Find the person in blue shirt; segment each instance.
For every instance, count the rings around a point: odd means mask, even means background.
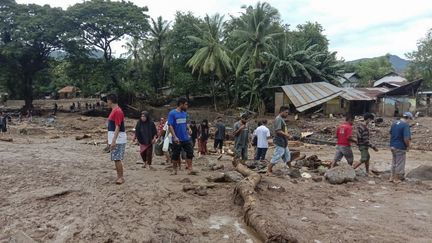
[[[192,171],[192,160],[194,156],[193,153],[193,149],[190,134],[191,136],[192,131],[187,123],[188,119],[187,110],[188,106],[188,102],[186,98],[179,98],[177,104],[177,108],[170,111],[168,115],[168,121],[169,129],[172,135],[173,146],[171,159],[173,164],[173,175],[177,174],[178,167],[180,167],[180,157],[182,150],[186,153],[186,168],[191,175]]]
[[[409,149],[411,140],[411,134],[410,127],[407,120],[409,119],[413,119],[413,115],[409,112],[405,112],[400,120],[394,121],[391,127],[390,132],[390,145],[392,153],[392,161],[390,182],[398,183],[404,180],[405,173],[406,153]]]

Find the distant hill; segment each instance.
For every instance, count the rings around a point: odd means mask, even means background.
[[[389,60],[396,72],[401,73],[403,73],[406,69],[408,66],[410,62],[408,60],[398,57],[400,56],[390,54],[389,56]],[[354,63],[363,61],[371,59],[374,59],[372,58],[363,58],[359,59],[346,62],[348,63]],[[380,58],[378,57],[373,57],[376,58]]]

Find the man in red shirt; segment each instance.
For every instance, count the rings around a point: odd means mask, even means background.
[[[331,166],[332,167],[336,166],[338,162],[340,162],[344,156],[350,166],[351,164],[352,166],[354,160],[353,153],[351,147],[351,142],[356,143],[356,141],[352,136],[352,131],[353,119],[349,114],[346,118],[346,121],[338,126],[336,132],[337,141],[335,157]]]
[[[107,104],[112,110],[109,116],[108,121],[108,143],[110,147],[111,155],[111,160],[115,162],[115,165],[117,173],[117,177],[116,184],[124,184],[123,169],[122,160],[124,159],[124,155],[127,141],[127,137],[125,129],[124,114],[122,110],[118,105],[117,96],[113,94],[107,95]]]

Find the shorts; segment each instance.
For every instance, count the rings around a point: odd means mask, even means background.
[[[116,146],[115,148],[111,150],[111,161],[120,161],[124,159],[125,150],[126,146],[126,144],[116,144]]]
[[[243,160],[248,160],[248,147],[246,146],[247,147],[242,146],[238,146],[236,147],[235,148],[235,154],[236,158],[241,158]]]
[[[257,148],[255,159],[256,160],[265,160],[266,155],[268,148]]]
[[[291,158],[291,155],[289,149],[286,147],[276,146],[271,160],[271,164],[276,164],[281,160],[285,163],[286,163],[290,162]]]
[[[173,143],[173,146],[171,159],[174,161],[178,161],[180,160],[180,156],[182,152],[182,149],[186,154],[186,159],[193,159],[194,155],[193,156],[193,151],[192,142],[190,141],[180,141],[180,143],[179,144]]]
[[[359,148],[361,156],[360,161],[362,163],[369,162],[370,160],[370,156],[368,148],[370,147],[366,146],[361,146],[360,144]]]
[[[224,140],[220,139],[215,139],[214,142],[214,148],[216,149],[220,149],[220,150],[222,149]]]
[[[351,146],[341,146],[337,145],[336,147],[336,151],[334,159],[335,162],[340,162],[343,157],[345,157],[345,158],[350,166],[351,164],[352,166],[354,158]]]

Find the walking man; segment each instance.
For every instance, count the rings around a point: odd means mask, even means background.
[[[216,128],[214,144],[214,149],[220,154],[224,153],[223,152],[223,145],[225,137],[225,131],[226,129],[221,116],[219,116],[218,118],[217,116]]]
[[[267,119],[264,119],[261,123],[261,125],[255,130],[254,135],[257,139],[257,149],[255,159],[257,161],[265,161],[266,154],[268,149],[268,140],[270,136],[270,130],[266,127],[267,123]]]
[[[409,112],[405,112],[400,120],[394,121],[391,127],[390,132],[391,137],[390,141],[390,145],[392,153],[392,161],[390,182],[398,183],[404,180],[405,173],[406,153],[409,149],[411,140],[411,134],[410,127],[408,123],[407,119],[413,119],[413,115]]]
[[[288,140],[291,136],[288,133],[286,124],[285,120],[288,116],[289,112],[289,107],[285,106],[281,106],[279,111],[279,115],[275,118],[274,125],[274,129],[275,133],[273,141],[276,146],[271,160],[267,170],[267,175],[272,176],[273,174],[273,167],[281,160],[291,168],[290,162],[291,158],[290,152],[288,146]]]
[[[345,121],[337,127],[336,132],[337,143],[335,156],[333,162],[331,166],[332,168],[338,164],[342,159],[344,156],[347,161],[352,167],[354,158],[353,153],[351,146],[351,142],[356,143],[356,141],[352,136],[352,132],[353,118],[349,115],[347,115]]]
[[[107,102],[108,106],[112,109],[108,119],[108,143],[110,147],[111,155],[111,160],[115,162],[115,165],[117,173],[117,177],[116,184],[122,184],[125,182],[123,174],[123,167],[122,160],[124,159],[124,155],[127,141],[127,136],[125,131],[124,114],[122,110],[118,105],[118,99],[115,94],[111,94],[107,96]]]
[[[193,151],[191,139],[190,135],[192,132],[187,122],[187,114],[188,102],[186,98],[179,98],[177,104],[177,108],[172,110],[168,115],[168,123],[170,131],[172,135],[173,145],[172,159],[173,167],[173,175],[177,175],[177,167],[180,166],[180,157],[182,150],[186,152],[186,168],[189,172],[189,174],[192,174],[192,160],[194,156]]]
[[[248,158],[248,152],[249,132],[249,128],[247,122],[247,116],[248,115],[244,114],[240,116],[240,121],[236,122],[234,125],[235,148],[235,157],[237,158],[241,158],[241,160],[246,161]]]
[[[354,169],[357,169],[363,162],[365,165],[366,173],[369,175],[370,170],[369,169],[370,158],[369,149],[370,148],[377,152],[378,151],[377,147],[371,144],[370,141],[370,135],[368,127],[369,123],[374,120],[374,116],[370,113],[366,113],[363,117],[364,118],[362,122],[357,126],[357,144],[359,148],[361,156],[360,161],[361,162],[356,165],[354,165]]]

